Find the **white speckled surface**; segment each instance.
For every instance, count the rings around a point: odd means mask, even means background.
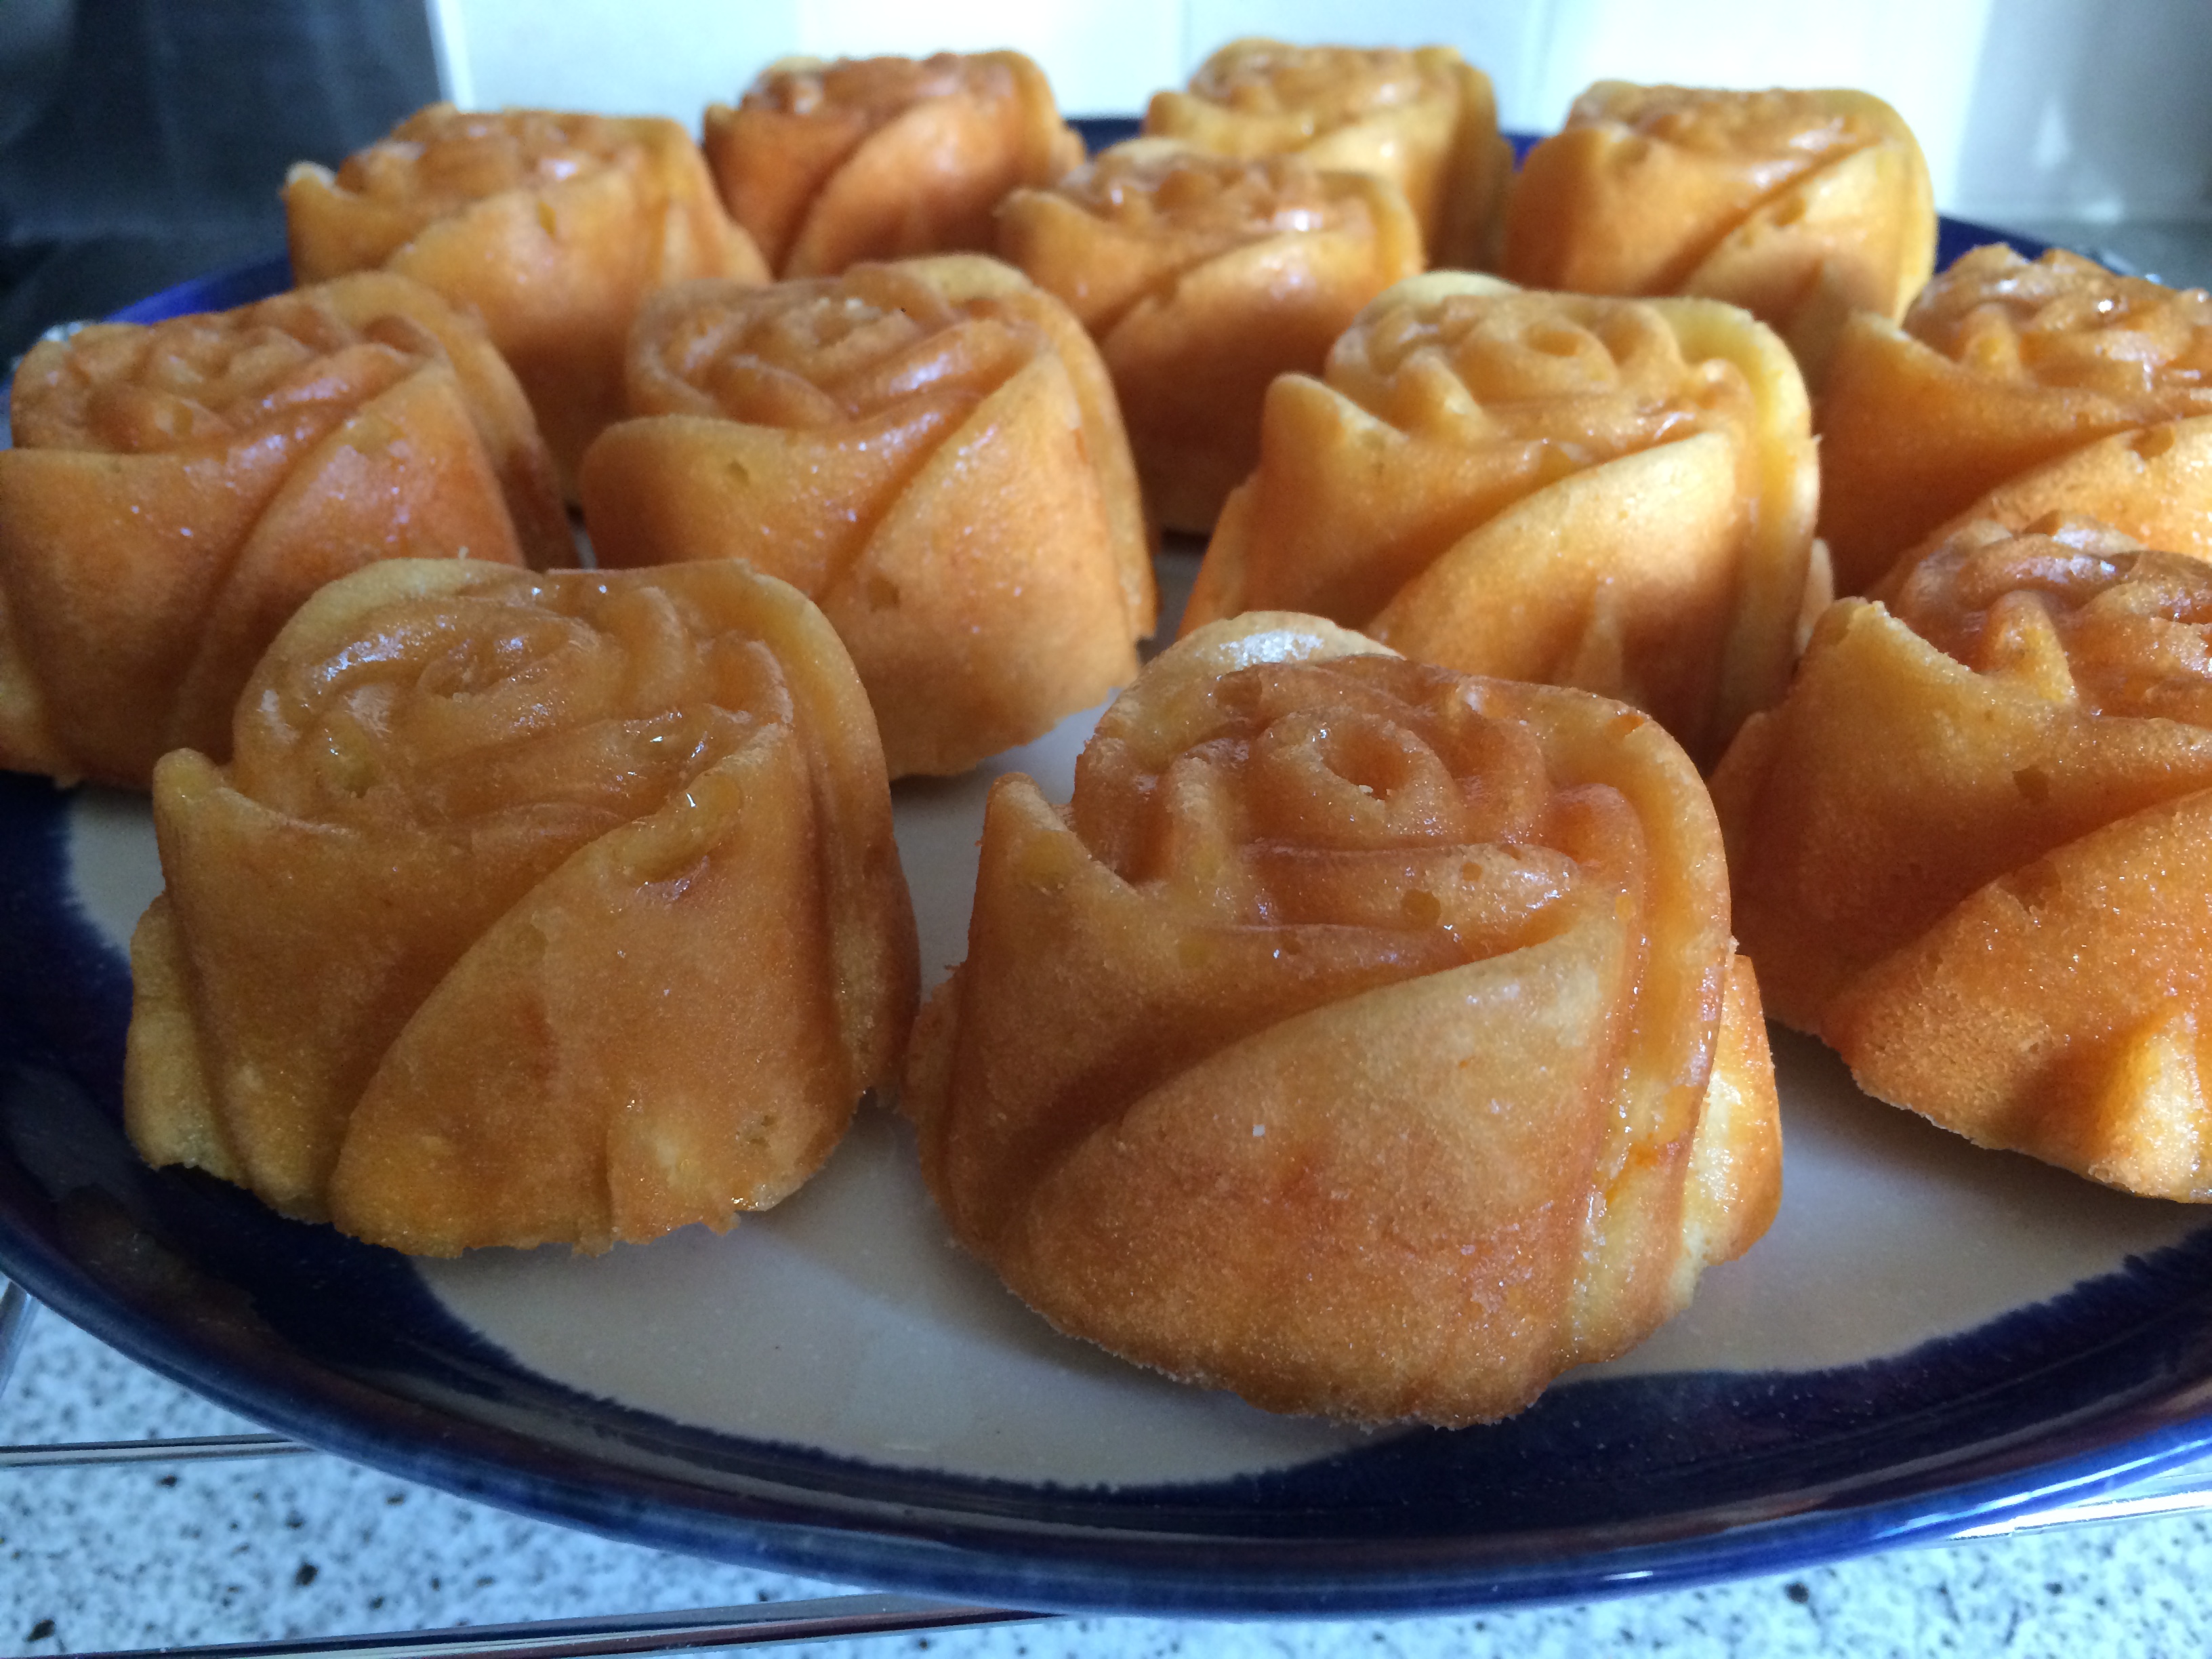
[[[821,1583],[674,1557],[515,1517],[319,1455],[245,1462],[0,1472],[0,1654],[43,1654],[313,1637],[735,1604],[837,1593]],[[1473,1659],[1645,1652],[1740,1659],[1813,1656],[2158,1656],[2212,1650],[2212,1610],[2196,1588],[2212,1577],[2212,1520],[2186,1517],[2120,1522],[1899,1553],[1734,1584],[1554,1608],[1390,1622],[1218,1624],[1133,1620],[1085,1620],[816,1646],[809,1652],[877,1656],[923,1652],[959,1659],[1042,1659],[1104,1654],[1237,1659],[1450,1655]],[[0,1411],[0,1443],[212,1434],[246,1425],[122,1358],[51,1314],[39,1316]]]

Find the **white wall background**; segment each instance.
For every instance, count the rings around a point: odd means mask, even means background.
[[[1580,88],[1601,76],[1717,85],[1856,85],[1896,105],[1921,137],[1945,210],[1990,220],[2057,216],[2212,220],[2212,0],[1852,0],[1816,7],[1770,0],[1395,0],[1386,9],[1374,0],[968,0],[957,9],[899,0],[601,0],[550,7],[538,0],[430,0],[450,95],[472,107],[514,104],[671,115],[695,127],[708,100],[732,101],[762,64],[793,52],[829,56],[1015,46],[1039,59],[1071,113],[1136,112],[1156,88],[1180,83],[1210,49],[1235,35],[1261,32],[1306,41],[1455,45],[1492,76],[1508,127],[1547,131]]]

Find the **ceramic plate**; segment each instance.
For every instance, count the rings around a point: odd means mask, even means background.
[[[1692,1309],[1626,1360],[1570,1374],[1524,1415],[1490,1429],[1366,1432],[1268,1414],[1138,1370],[1052,1332],[951,1244],[921,1184],[908,1135],[872,1107],[821,1176],[788,1203],[719,1237],[697,1229],[590,1260],[550,1249],[418,1263],[276,1215],[210,1177],[142,1168],[118,1130],[128,932],[161,882],[144,801],[130,795],[0,775],[0,1271],[132,1357],[270,1426],[400,1475],[633,1540],[833,1579],[1040,1608],[1322,1616],[1468,1608],[1770,1571],[1974,1526],[2146,1476],[2212,1446],[2212,1233],[2185,1207],[2118,1196],[2021,1158],[1986,1152],[1864,1097],[1817,1044],[1775,1032],[1785,1121],[1785,1199],[1772,1232],[1742,1260],[1708,1272]],[[1063,799],[1093,711],[963,780],[896,790],[900,848],[918,904],[927,979],[962,955],[981,802],[993,775],[1021,769]],[[185,285],[125,314],[142,319],[241,302],[283,282],[279,262]],[[1188,586],[1193,557],[1166,558],[1168,585]],[[1948,224],[1945,259],[1980,234]]]

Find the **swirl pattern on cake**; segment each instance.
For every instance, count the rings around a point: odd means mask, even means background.
[[[751,234],[777,275],[786,277],[836,275],[855,263],[941,252],[990,251],[994,239],[994,211],[1010,190],[1048,185],[1085,159],[1082,139],[1060,117],[1044,72],[1021,52],[1003,52],[837,60],[786,58],[765,69],[735,106],[710,104],[705,116],[704,149],[731,215]]]
[[[943,255],[757,289],[707,283],[671,290],[647,307],[631,343],[629,420],[610,428],[588,455],[582,478],[586,517],[602,562],[618,568],[729,557],[793,582],[822,606],[849,649],[877,712],[892,775],[956,773],[1098,702],[1136,672],[1135,640],[1152,630],[1156,603],[1145,526],[1127,443],[1098,351],[1065,307],[1008,267],[979,255]]]
[[[865,700],[835,635],[795,591],[732,564],[536,576],[450,561],[383,563],[319,592],[277,638],[240,705],[229,766],[185,749],[163,758],[154,787],[165,889],[136,932],[125,1096],[131,1138],[150,1163],[194,1165],[248,1188],[277,1209],[416,1254],[561,1241],[593,1250],[772,1204],[806,1178],[838,1141],[860,1094],[895,1073],[916,992],[915,927],[892,838],[888,786]]]
[[[675,121],[523,109],[467,112],[441,103],[424,107],[333,172],[309,161],[294,166],[283,187],[294,275],[301,283],[378,266],[415,277],[480,317],[524,386],[567,483],[590,438],[620,413],[623,339],[644,295],[671,283],[709,276],[765,281],[769,270],[749,236],[725,214],[699,149]]]
[[[1186,629],[1247,609],[1304,609],[1366,632],[1409,655],[1471,672],[1578,686],[1650,711],[1702,762],[1715,757],[1743,717],[1782,695],[1807,604],[1826,592],[1811,535],[1818,486],[1806,393],[1794,361],[1771,331],[1737,308],[1699,299],[1635,301],[1525,292],[1471,273],[1429,273],[1380,295],[1333,349],[1322,377],[1282,376],[1268,389],[1258,470],[1224,507],[1186,615]]]
[[[2212,564],[2152,550],[2094,520],[2051,517],[2017,534],[1997,524],[1972,525],[1890,577],[1875,600],[1840,601],[1822,620],[1786,702],[1748,724],[1713,779],[1736,893],[1736,923],[1775,1016],[1822,1037],[1848,1061],[1863,1088],[1987,1146],[2018,1150],[2128,1190],[2199,1201],[2212,1199],[2212,1112],[2206,1111],[2198,1036],[2212,1012],[2204,967],[2212,951]]]
[[[1720,838],[1695,769],[1651,720],[1583,692],[1479,679],[1408,661],[1317,618],[1271,612],[1215,624],[1176,643],[1109,711],[1079,761],[1072,802],[1056,809],[1022,775],[1000,779],[989,799],[968,958],[924,1010],[904,1085],[927,1178],[957,1236],[1053,1323],[1134,1360],[1279,1410],[1462,1425],[1517,1411],[1565,1367],[1622,1352],[1684,1304],[1703,1266],[1741,1252],[1765,1228],[1778,1193],[1779,1131],[1755,983],[1732,949]]]
[[[565,564],[574,554],[548,455],[516,381],[478,326],[419,283],[371,272],[280,295],[228,312],[180,317],[154,325],[100,324],[40,343],[24,357],[10,390],[14,447],[0,450],[0,766],[144,788],[159,755],[183,744],[227,755],[233,704],[264,647],[296,607],[323,583],[380,558],[459,556],[496,563]]]
[[[1855,315],[1841,335],[1818,410],[1823,481],[1820,529],[1832,552],[1838,592],[1863,592],[1901,558],[1929,548],[1973,520],[2019,529],[2052,512],[2091,515],[2150,546],[2212,558],[2212,294],[2118,275],[2076,255],[2054,249],[2032,262],[2001,245],[1971,251],[1931,283],[1899,325],[1874,315]]]
[[[1696,295],[1747,307],[1786,337],[1815,380],[1848,314],[1860,309],[1896,319],[1932,273],[1937,227],[1928,167],[1916,138],[1893,107],[1869,94],[1846,89],[1742,91],[1599,82],[1576,99],[1563,130],[1534,146],[1516,179],[1507,216],[1502,274],[1528,286],[1622,295]]]
[[[1318,171],[1292,155],[1247,159],[1214,155],[1166,140],[1139,139],[1110,149],[1049,190],[1015,191],[1000,210],[1000,254],[1064,301],[1098,342],[1121,406],[1150,513],[1170,529],[1210,532],[1224,498],[1257,465],[1261,401],[1278,373],[1319,374],[1330,346],[1373,296],[1423,266],[1419,228],[1397,189],[1371,173]]]
[[[1428,264],[1462,268],[1492,266],[1511,168],[1511,149],[1499,132],[1490,79],[1451,48],[1304,46],[1255,36],[1231,41],[1212,54],[1194,72],[1186,90],[1155,93],[1144,118],[1145,135],[1177,139],[1216,154],[1246,157],[1294,154],[1320,169],[1369,172],[1387,179],[1403,192],[1420,224]]]

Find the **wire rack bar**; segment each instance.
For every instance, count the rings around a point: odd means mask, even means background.
[[[2079,1503],[2063,1504],[2007,1520],[1962,1530],[1954,1536],[1960,1540],[1996,1538],[2089,1523],[2212,1511],[2212,1464],[2201,1460],[2133,1485],[2118,1492]]]
[[[0,1444],[0,1470],[205,1461],[295,1455],[313,1451],[314,1448],[279,1435],[246,1434],[216,1437],[157,1438],[121,1442],[78,1442],[43,1444]]]
[[[94,1654],[84,1659],[589,1659],[594,1656],[642,1655],[934,1632],[1042,1620],[1052,1615],[939,1602],[901,1595],[858,1595],[685,1612],[544,1621],[326,1639],[292,1640]]]

